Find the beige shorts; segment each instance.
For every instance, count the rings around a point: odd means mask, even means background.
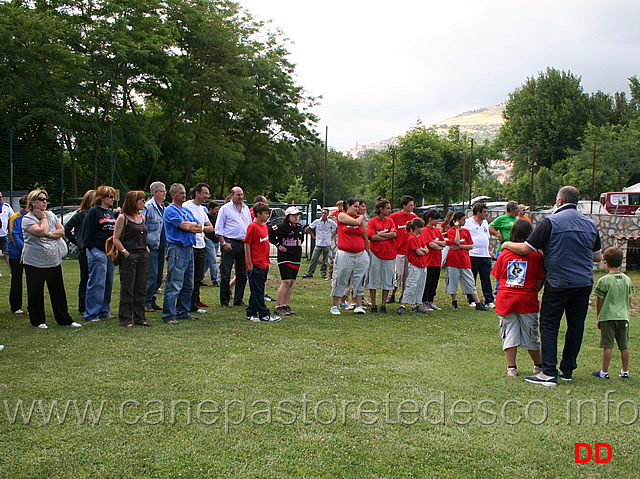
[[[510,348],[519,346],[528,350],[540,350],[540,342],[538,313],[511,313],[504,316],[500,315],[500,336],[502,339],[502,344],[503,350]]]
[[[407,255],[397,255],[395,262],[395,267],[394,288],[401,288],[405,282],[408,275],[408,259]]]

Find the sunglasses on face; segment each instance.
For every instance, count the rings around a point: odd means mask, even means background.
[[[48,202],[48,199],[45,197],[39,197],[35,199],[39,200],[37,201]]]
[[[107,198],[114,199],[115,199],[115,196],[113,195],[108,195]]]

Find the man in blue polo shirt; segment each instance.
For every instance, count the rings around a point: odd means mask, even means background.
[[[191,213],[182,207],[186,199],[186,190],[182,184],[175,183],[170,186],[169,192],[173,202],[164,210],[164,224],[167,243],[167,275],[163,307],[163,321],[168,324],[179,324],[178,319],[189,319],[194,320],[198,318],[190,314],[191,306],[191,299],[194,283],[194,265],[193,246],[196,242],[195,234],[203,232],[203,226],[198,223]]]

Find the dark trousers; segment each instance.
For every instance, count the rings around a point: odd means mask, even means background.
[[[487,257],[476,257],[470,256],[472,273],[474,277],[474,281],[476,281],[479,274],[480,278],[481,284],[485,304],[494,302],[493,287],[491,281],[491,273],[492,265],[491,258]],[[466,295],[469,302],[474,301],[472,295]]]
[[[68,306],[63,282],[62,269],[60,265],[50,268],[39,268],[27,265],[23,265],[26,277],[28,300],[28,309],[30,321],[33,326],[46,323],[44,303],[44,286],[46,282],[49,293],[51,303],[55,319],[58,324],[65,326],[70,325],[73,321],[68,312]]]
[[[147,286],[147,273],[148,269],[149,253],[145,251],[144,252],[130,253],[128,257],[121,256],[119,269],[121,288],[119,310],[119,318],[120,324],[124,326],[129,324],[133,321],[136,324],[141,324],[145,322],[145,313],[144,309]]]
[[[540,315],[541,347],[542,351],[543,371],[546,375],[557,377],[557,341],[560,324],[563,314],[566,316],[567,327],[560,369],[569,376],[577,366],[577,357],[580,350],[583,336],[585,319],[588,310],[589,298],[592,286],[576,288],[554,288],[545,283]]]
[[[235,263],[235,270],[236,278],[234,296],[234,304],[238,305],[242,303],[245,288],[247,280],[247,276],[243,241],[224,238],[232,246],[232,250],[228,252],[222,248],[220,271],[221,278],[220,287],[220,299],[221,305],[228,305],[231,298],[230,281],[232,268]]]
[[[81,249],[78,254],[78,257],[80,269],[80,280],[78,288],[78,311],[84,314],[85,308],[86,310],[85,303],[87,286],[89,275],[88,261],[85,249]]]
[[[423,302],[433,302],[435,297],[439,280],[441,269],[441,267],[431,266],[427,266],[427,275],[423,294],[422,299]]]
[[[9,258],[9,264],[11,272],[11,286],[9,298],[11,311],[14,312],[22,308],[23,302],[23,266],[20,262],[20,258]]]
[[[193,312],[199,309],[197,305],[200,301],[200,288],[204,279],[205,270],[204,269],[206,258],[206,248],[193,248],[194,262],[194,286],[191,298],[191,311]]]
[[[258,267],[254,265],[252,273],[249,273],[248,278],[250,290],[249,306],[246,309],[247,317],[251,316],[264,317],[270,315],[270,309],[265,305],[264,296],[266,279],[267,281],[268,268],[264,269]]]

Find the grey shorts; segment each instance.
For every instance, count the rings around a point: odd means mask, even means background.
[[[502,339],[502,344],[503,350],[510,348],[519,346],[527,350],[540,350],[540,342],[538,313],[511,313],[504,316],[500,315],[500,336]]]
[[[447,266],[446,269],[446,288],[445,290],[446,294],[456,294],[458,283],[461,283],[462,293],[465,294],[477,294],[477,290],[471,269],[453,267]]]
[[[364,281],[369,265],[369,257],[366,251],[355,253],[351,253],[338,250],[334,268],[334,282],[331,296],[343,297],[347,292],[347,288],[351,283],[353,286],[353,296],[364,296]]]
[[[408,274],[408,257],[405,255],[397,255],[395,262],[395,271],[394,284],[395,288],[401,288],[405,282]]]
[[[395,266],[395,259],[388,260],[384,260],[371,253],[370,258],[370,263],[368,275],[368,280],[366,289],[374,290],[378,289],[378,282],[380,286],[380,289],[389,291],[393,289],[394,285],[393,283]]]
[[[613,349],[615,341],[617,342],[619,350],[622,351],[629,349],[628,345],[629,333],[628,321],[622,320],[613,320],[609,321],[602,321],[600,324],[601,337],[600,348],[609,349]]]

